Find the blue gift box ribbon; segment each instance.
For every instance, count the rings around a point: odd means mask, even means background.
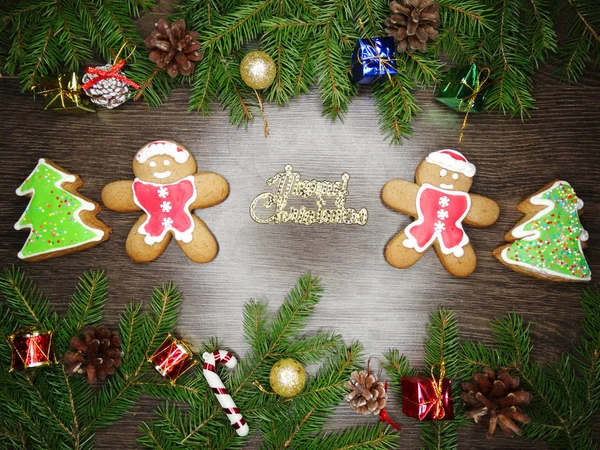
[[[369,84],[385,76],[389,76],[397,74],[395,59],[395,43],[393,37],[360,39],[352,55],[352,73],[354,82],[360,84]]]

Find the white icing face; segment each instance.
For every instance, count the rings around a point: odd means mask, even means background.
[[[173,157],[166,155],[156,155],[141,163],[136,158],[133,165],[134,173],[139,180],[165,184],[177,181],[196,172],[196,165],[193,157],[188,158],[184,163],[177,162]]]
[[[448,171],[445,169],[441,169],[440,172],[440,177],[445,177],[447,175]]]
[[[171,175],[171,171],[165,171],[161,172],[153,172],[153,176],[158,179],[163,179],[168,177]]]
[[[458,180],[459,176],[459,174],[457,173],[453,173],[452,175],[452,179],[454,180]]]
[[[453,184],[448,184],[440,183],[440,187],[443,189],[446,189],[451,190],[455,187],[454,186]]]

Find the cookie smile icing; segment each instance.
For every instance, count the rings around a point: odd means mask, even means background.
[[[153,173],[153,177],[158,179],[162,179],[166,178],[170,176],[172,172],[170,171],[165,171],[161,172],[155,172]]]
[[[451,190],[455,187],[454,186],[453,184],[448,184],[440,183],[440,187],[443,189],[447,189]]]

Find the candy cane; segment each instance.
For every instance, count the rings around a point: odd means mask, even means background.
[[[220,362],[229,368],[233,368],[237,363],[236,358],[229,352],[222,350],[218,350],[213,353],[204,352],[203,357],[204,362],[203,367],[203,373],[209,385],[215,394],[221,406],[224,410],[237,434],[240,436],[246,436],[249,432],[249,428],[235,404],[232,398],[227,391],[216,371],[216,363]]]

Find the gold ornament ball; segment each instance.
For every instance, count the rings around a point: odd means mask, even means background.
[[[243,58],[240,65],[240,71],[242,79],[248,86],[254,89],[264,89],[268,87],[272,84],[276,74],[276,68],[273,59],[266,53],[262,51],[252,51]]]
[[[270,374],[270,385],[274,392],[283,397],[293,397],[302,391],[305,385],[306,379],[306,375],[304,367],[297,361],[291,358],[286,358],[279,361],[273,365]]]

